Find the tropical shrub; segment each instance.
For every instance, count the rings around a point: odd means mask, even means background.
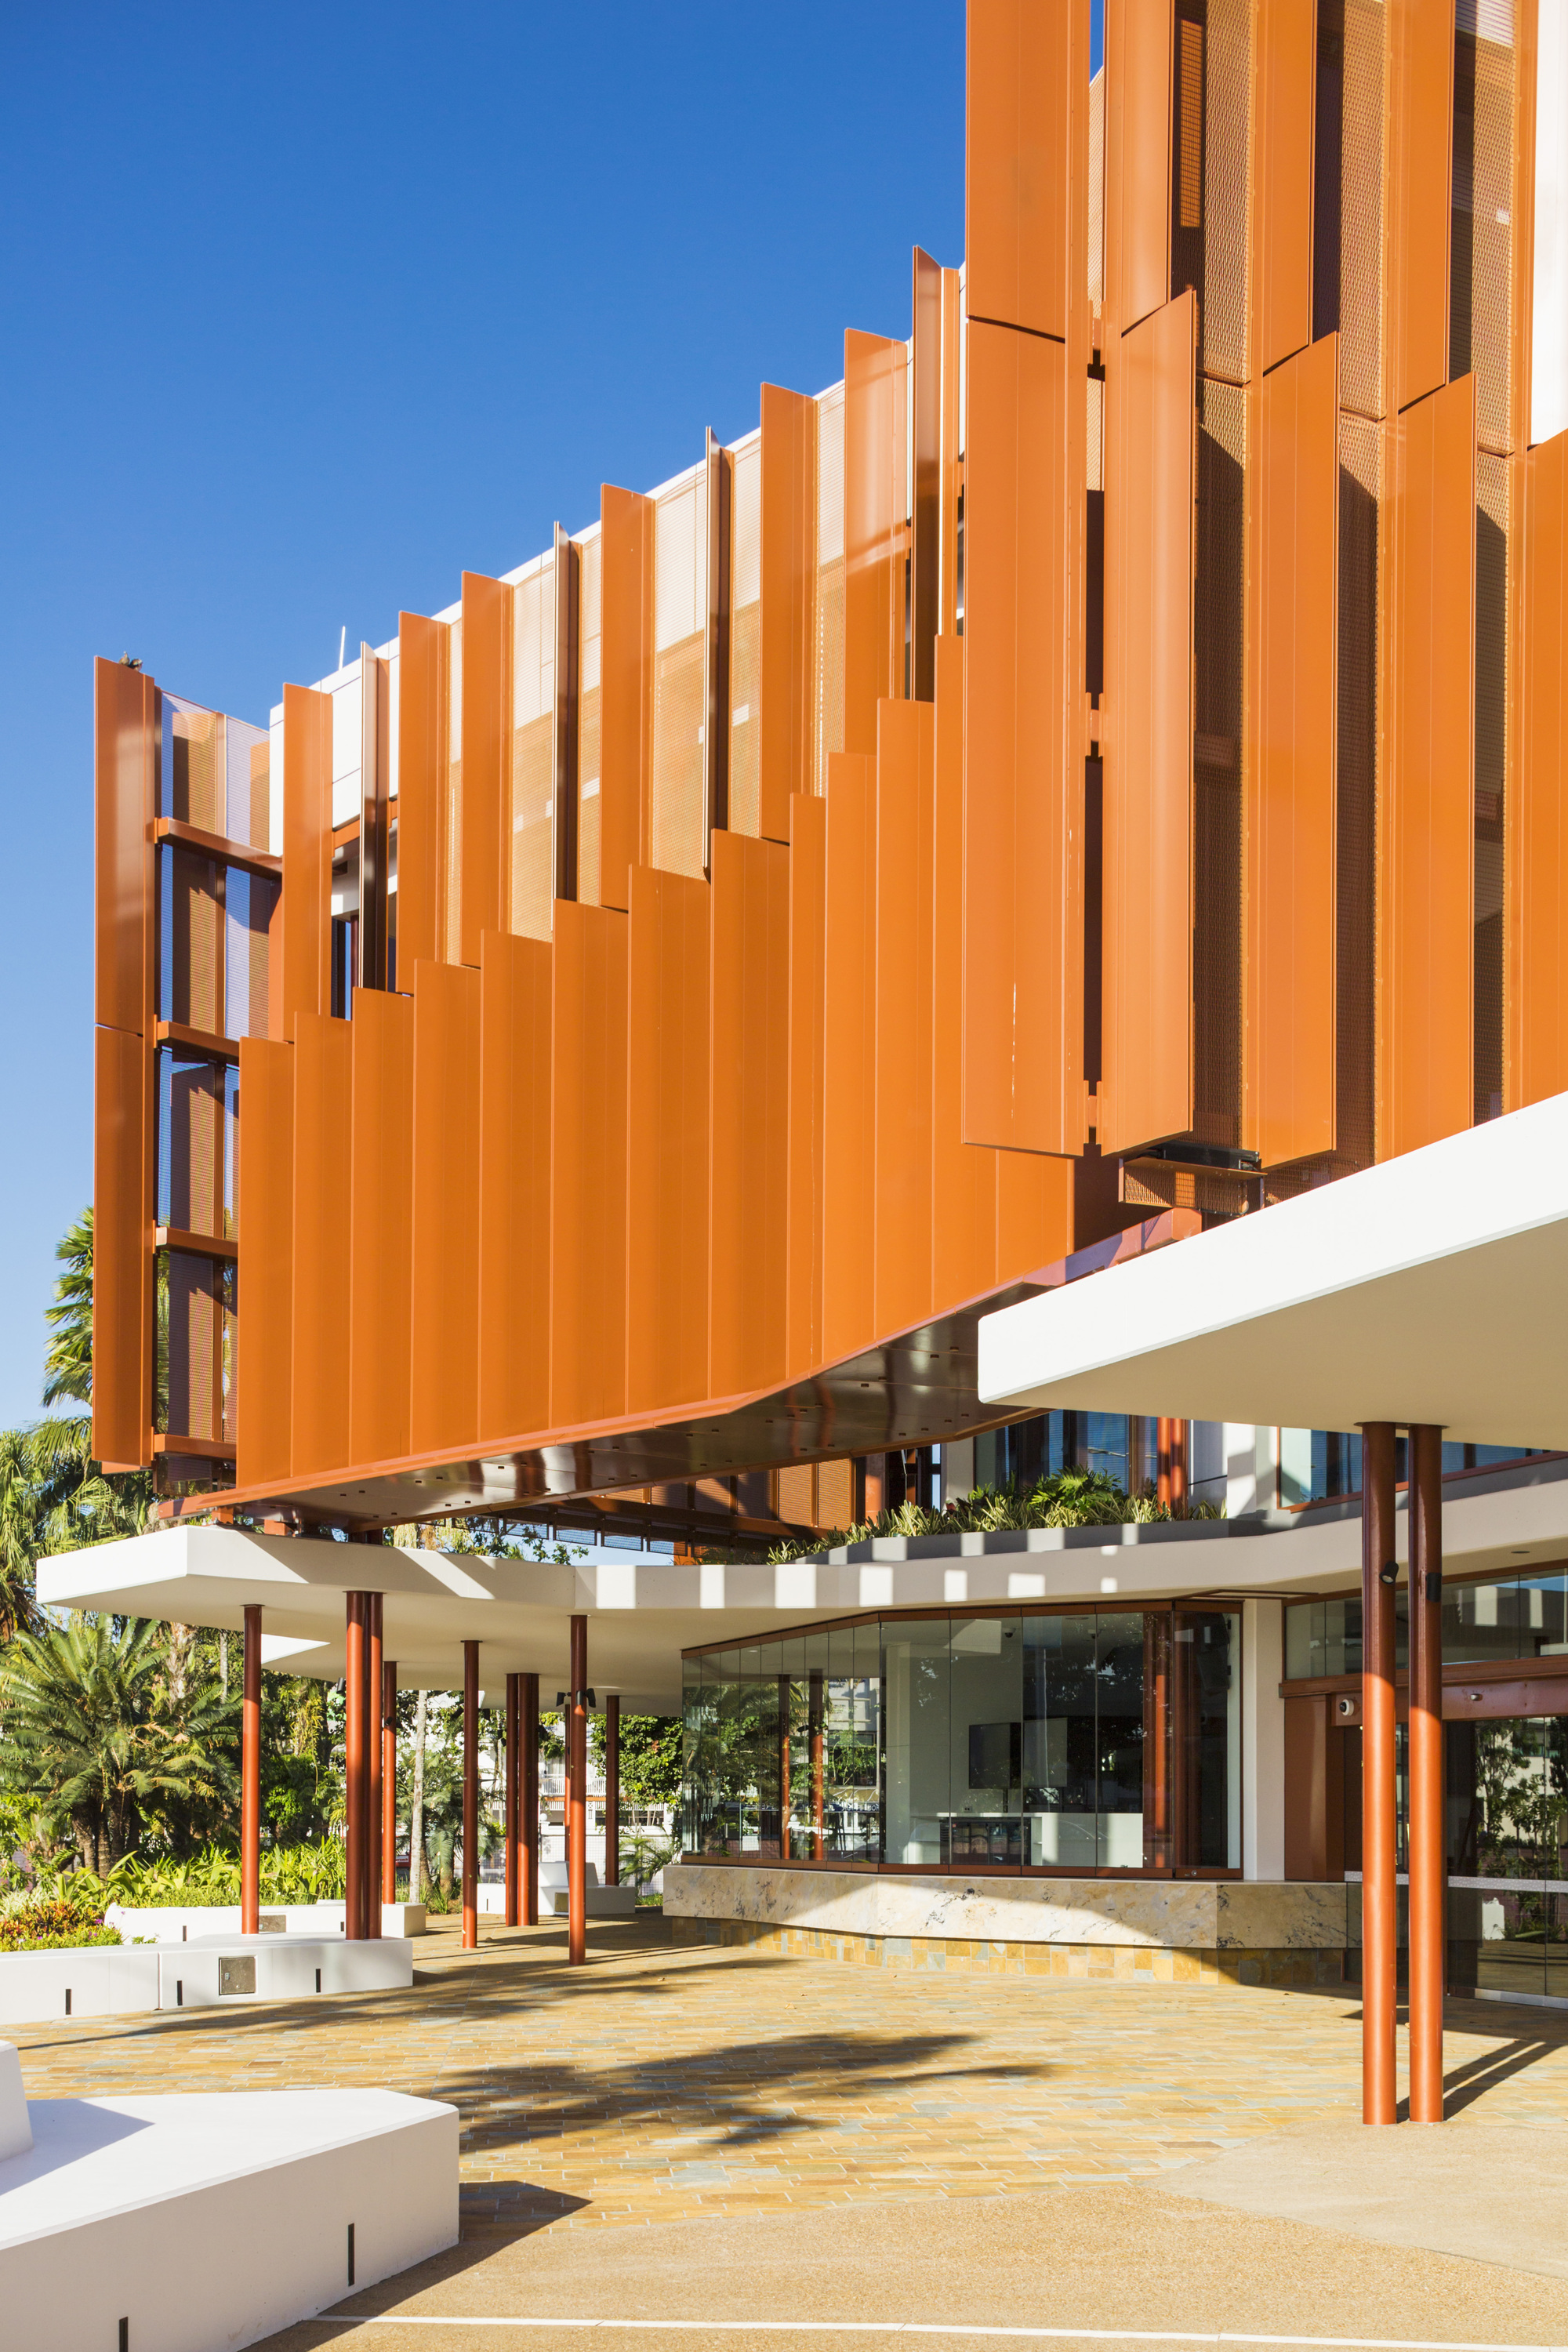
[[[0,1953],[119,1945],[122,1940],[117,1929],[106,1925],[100,1913],[87,1912],[75,1903],[42,1897],[35,1899],[0,1914]]]
[[[1029,1486],[1016,1481],[996,1488],[983,1486],[951,1500],[939,1510],[908,1501],[846,1529],[826,1532],[814,1542],[788,1542],[772,1548],[767,1558],[774,1563],[815,1556],[826,1549],[890,1537],[910,1538],[1062,1527],[1147,1523],[1171,1519],[1171,1507],[1156,1499],[1151,1488],[1132,1496],[1103,1472],[1069,1468],[1043,1476]],[[1187,1505],[1186,1516],[1197,1519],[1218,1519],[1225,1516],[1223,1506],[1202,1502]]]

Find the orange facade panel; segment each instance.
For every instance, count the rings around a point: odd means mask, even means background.
[[[963,1133],[969,1141],[1039,1151],[1074,1151],[1083,1139],[1082,1023],[1083,663],[1082,604],[1071,560],[1068,518],[1084,507],[1085,404],[1081,384],[1070,387],[1064,345],[970,320],[968,330],[964,621],[966,676]]]
[[[935,669],[931,889],[932,1019],[931,1260],[933,1297],[947,1305],[978,1297],[993,1286],[995,1265],[995,1153],[963,1140],[963,863],[964,813],[963,719],[965,639],[944,634],[937,641]]]
[[[1074,1245],[1074,1162],[1067,1159],[1004,1151],[995,1154],[997,1262],[996,1279],[999,1286],[1021,1281],[1060,1261]]]
[[[1521,623],[1518,695],[1518,753],[1515,786],[1505,798],[1506,848],[1505,929],[1505,1108],[1511,1109],[1568,1089],[1568,432],[1535,447],[1514,469],[1520,505]]]
[[[414,1005],[408,997],[371,989],[355,991],[351,1028],[351,1227],[349,1245],[349,1458],[355,1463],[393,1458],[410,1451],[410,1396],[412,1349],[412,1211],[414,1139]]]
[[[550,1364],[552,1423],[559,1429],[620,1415],[626,1408],[627,938],[625,914],[563,900],[557,904],[553,958],[551,1093],[552,1148]]]
[[[1295,0],[1256,0],[1252,39],[1252,154],[1250,185],[1249,379],[1254,382],[1312,340],[1314,111],[1318,35],[1317,12]]]
[[[1338,336],[1330,336],[1284,362],[1256,385],[1250,397],[1246,621],[1247,691],[1243,775],[1244,1003],[1242,1142],[1269,1167],[1335,1150],[1336,745],[1338,600]]]
[[[414,994],[414,1160],[413,1164],[411,1444],[416,1452],[474,1444],[478,1433],[479,1271],[476,1245],[479,1203],[479,974],[464,965],[421,962],[411,974]]]
[[[1418,1148],[1472,1124],[1473,1107],[1475,595],[1476,496],[1474,378],[1466,376],[1387,425],[1383,656],[1383,761],[1378,808],[1376,1074],[1376,1148],[1379,1160]]]
[[[1166,303],[1170,298],[1173,93],[1173,8],[1170,0],[1107,0],[1105,14],[1105,312],[1111,332],[1124,332]]]
[[[716,831],[712,843],[710,996],[710,1389],[716,1398],[778,1385],[786,1378],[785,1304],[789,1149],[788,1121],[790,854],[782,845]]]
[[[966,302],[969,316],[1064,339],[1070,307],[1086,298],[1085,260],[1072,251],[1068,233],[1068,192],[1083,161],[1075,141],[1073,93],[1087,124],[1089,24],[1089,0],[1062,0],[1043,7],[1035,0],[987,0],[968,9],[966,158]]]
[[[903,696],[905,688],[904,579],[907,541],[907,352],[904,343],[851,331],[845,338],[844,458],[844,751],[875,756],[879,702]]]
[[[877,1339],[875,1299],[877,1092],[876,1020],[877,812],[875,759],[842,752],[829,759],[825,878],[822,1355],[831,1362],[853,1355]]]
[[[1126,335],[1108,356],[1109,470],[1106,493],[1105,709],[1103,719],[1102,1072],[1094,1119],[1102,1153],[1189,1131],[1193,1119],[1194,298],[1189,290]]]
[[[814,715],[811,688],[816,574],[816,404],[814,399],[765,384],[761,389],[760,712],[745,721],[731,709],[731,730],[748,723],[759,725],[759,833],[781,844],[788,839],[791,795],[810,789],[814,747]]]
[[[239,1287],[240,1376],[238,1381],[237,1478],[244,1486],[289,1476],[291,1465],[291,1388],[292,1384],[295,1046],[285,1043],[246,1037],[239,1044],[239,1089],[245,1114],[238,1122],[237,1219],[242,1260]]]
[[[94,665],[95,719],[95,1021],[135,1035],[144,1034],[151,1007],[151,917],[153,901],[153,826],[155,812],[155,684],[142,672],[100,659]]]
[[[283,884],[279,911],[281,943],[278,1035],[292,1037],[300,1014],[324,1015],[331,1006],[331,892],[332,753],[332,703],[331,696],[291,685],[283,689]]]
[[[445,623],[405,613],[399,614],[399,768],[396,919],[396,962],[406,992],[416,962],[437,961],[442,955],[447,797],[450,730],[449,701],[450,633]]]
[[[301,1010],[295,1016],[294,1075],[290,1465],[292,1475],[331,1472],[354,1458],[350,1449],[350,1269],[353,1208],[351,1181],[353,1064],[350,1023]]]
[[[874,1318],[878,1335],[909,1330],[932,1314],[933,1099],[932,1095],[933,950],[933,710],[929,701],[882,704],[876,773],[875,955],[875,1140]]]
[[[822,1360],[824,1210],[826,895],[827,810],[819,795],[801,793],[792,797],[789,865],[786,1346],[788,1377],[799,1377]]]
[[[1384,414],[1389,417],[1447,383],[1449,363],[1449,297],[1455,30],[1453,11],[1426,0],[1384,0],[1384,301],[1385,313]]]
[[[628,903],[629,868],[642,857],[651,771],[653,602],[652,574],[654,500],[608,486],[602,489],[600,561],[600,905],[625,910]]]
[[[542,1428],[549,1420],[550,1047],[552,964],[548,942],[490,933],[484,941],[480,980],[479,1427],[494,1440]]]
[[[462,655],[459,687],[462,773],[461,809],[460,962],[477,969],[484,933],[510,929],[510,899],[513,590],[501,581],[467,572],[462,575]]]
[[[146,1163],[149,1085],[148,1055],[141,1038],[120,1028],[100,1027],[95,1031],[92,1337],[92,1449],[95,1459],[108,1471],[137,1469],[150,1461],[152,1416],[151,1293],[153,1274],[149,1170]]]
[[[626,1133],[635,1141],[626,1162],[626,1247],[627,1412],[649,1412],[701,1399],[708,1391],[710,1061],[710,892],[706,881],[640,866],[632,869],[627,928]]]

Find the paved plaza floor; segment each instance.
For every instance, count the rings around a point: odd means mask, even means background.
[[[16,2030],[30,2095],[372,2084],[454,2102],[464,2116],[462,2248],[273,2342],[273,2352],[338,2341],[380,2352],[413,2346],[579,2342],[584,2332],[639,2347],[877,2341],[916,2325],[926,2346],[984,2341],[973,2331],[1140,2331],[1568,2347],[1568,2017],[1499,2005],[1451,2004],[1447,2047],[1452,2127],[1368,2133],[1359,2124],[1360,2011],[1354,1994],[906,1973],[669,1943],[657,1915],[592,1927],[586,1968],[566,1968],[563,1927],[484,1930],[479,1953],[464,1956],[445,1922],[419,1947],[412,1991]]]

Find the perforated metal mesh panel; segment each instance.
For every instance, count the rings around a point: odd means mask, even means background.
[[[182,846],[164,845],[159,853],[161,872],[160,981],[157,1009],[160,1017],[212,1033],[224,1034],[221,992],[223,903],[221,873],[215,861]]]
[[[601,873],[601,725],[602,555],[600,536],[596,532],[580,543],[579,595],[578,795],[577,895],[582,903],[600,904]]]
[[[1374,1155],[1374,1093],[1375,830],[1377,772],[1377,642],[1379,457],[1377,427],[1359,418],[1342,415],[1340,428],[1340,592],[1338,655],[1336,930],[1336,1139],[1339,1159],[1356,1166],[1370,1165]]]
[[[706,866],[704,744],[707,634],[707,483],[704,470],[658,499],[655,507],[654,707],[651,793],[651,860],[658,866],[700,878]]]
[[[1087,381],[1087,487],[1091,491],[1102,491],[1104,488],[1104,383],[1101,379],[1090,376]]]
[[[1098,308],[1104,304],[1104,67],[1091,79],[1089,99],[1088,235],[1089,249],[1089,290],[1090,301]]]
[[[166,1339],[158,1362],[153,1421],[160,1433],[218,1443],[233,1435],[233,1405],[229,1372],[233,1359],[234,1269],[183,1252],[160,1252],[157,1263],[160,1321]]]
[[[1247,366],[1247,204],[1251,64],[1250,0],[1208,0],[1203,154],[1204,226],[1202,363],[1205,370],[1240,383]]]
[[[460,618],[449,624],[449,656],[448,770],[444,833],[445,902],[442,911],[441,950],[443,960],[452,962],[461,961],[461,819],[462,799],[461,710],[462,625]]]
[[[512,933],[542,940],[551,936],[553,887],[552,823],[555,752],[555,678],[556,587],[554,555],[513,589],[513,682],[510,919]]]
[[[1246,398],[1241,387],[1206,379],[1200,385],[1195,639],[1194,854],[1194,1135],[1205,1144],[1235,1149],[1239,1139],[1241,1020],[1240,893],[1240,742],[1242,725],[1245,534],[1244,489]]]
[[[1189,18],[1180,25],[1178,108],[1178,221],[1182,228],[1200,228],[1203,224],[1203,132],[1204,26]]]
[[[224,877],[223,933],[223,1034],[233,1038],[268,1034],[268,992],[270,927],[280,887],[277,880],[228,868]]]
[[[225,818],[220,807],[220,715],[211,710],[184,701],[166,692],[162,697],[162,770],[158,798],[160,814],[214,834],[225,832]]]
[[[760,437],[735,452],[732,464],[731,499],[731,560],[729,828],[755,837],[760,833],[761,628],[762,455]]]
[[[1475,858],[1474,1068],[1476,1120],[1499,1117],[1502,1108],[1503,840],[1506,771],[1506,717],[1509,685],[1507,610],[1510,530],[1508,463],[1501,456],[1480,452],[1477,461]]]
[[[817,543],[816,640],[814,790],[826,793],[828,756],[843,749],[845,583],[844,575],[845,421],[843,384],[823,394],[818,404],[817,481]]]
[[[1473,371],[1476,379],[1478,433],[1481,444],[1501,449],[1508,442],[1513,242],[1511,219],[1514,81],[1512,49],[1502,43],[1461,31],[1456,38],[1449,374],[1454,381]]]
[[[1381,412],[1381,329],[1383,77],[1384,12],[1377,0],[1321,0],[1317,118],[1314,337],[1339,330],[1341,336],[1341,397],[1343,407],[1370,417]]]

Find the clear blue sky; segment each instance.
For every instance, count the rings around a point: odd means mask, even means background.
[[[5,1010],[10,1129],[0,1169],[0,1423],[35,1413],[54,1240],[90,1195],[90,657],[130,650],[167,687],[263,723],[283,684],[325,674],[340,644],[391,635],[399,607],[429,612],[457,596],[460,570],[503,571],[595,516],[601,481],[647,488],[754,422],[760,380],[814,392],[839,376],[844,328],[907,334],[911,245],[955,265],[963,249],[963,7],[959,0],[795,0],[788,6],[523,5],[113,8],[67,4],[11,16],[0,56],[4,498],[0,498],[5,846],[0,861],[0,999]]]

